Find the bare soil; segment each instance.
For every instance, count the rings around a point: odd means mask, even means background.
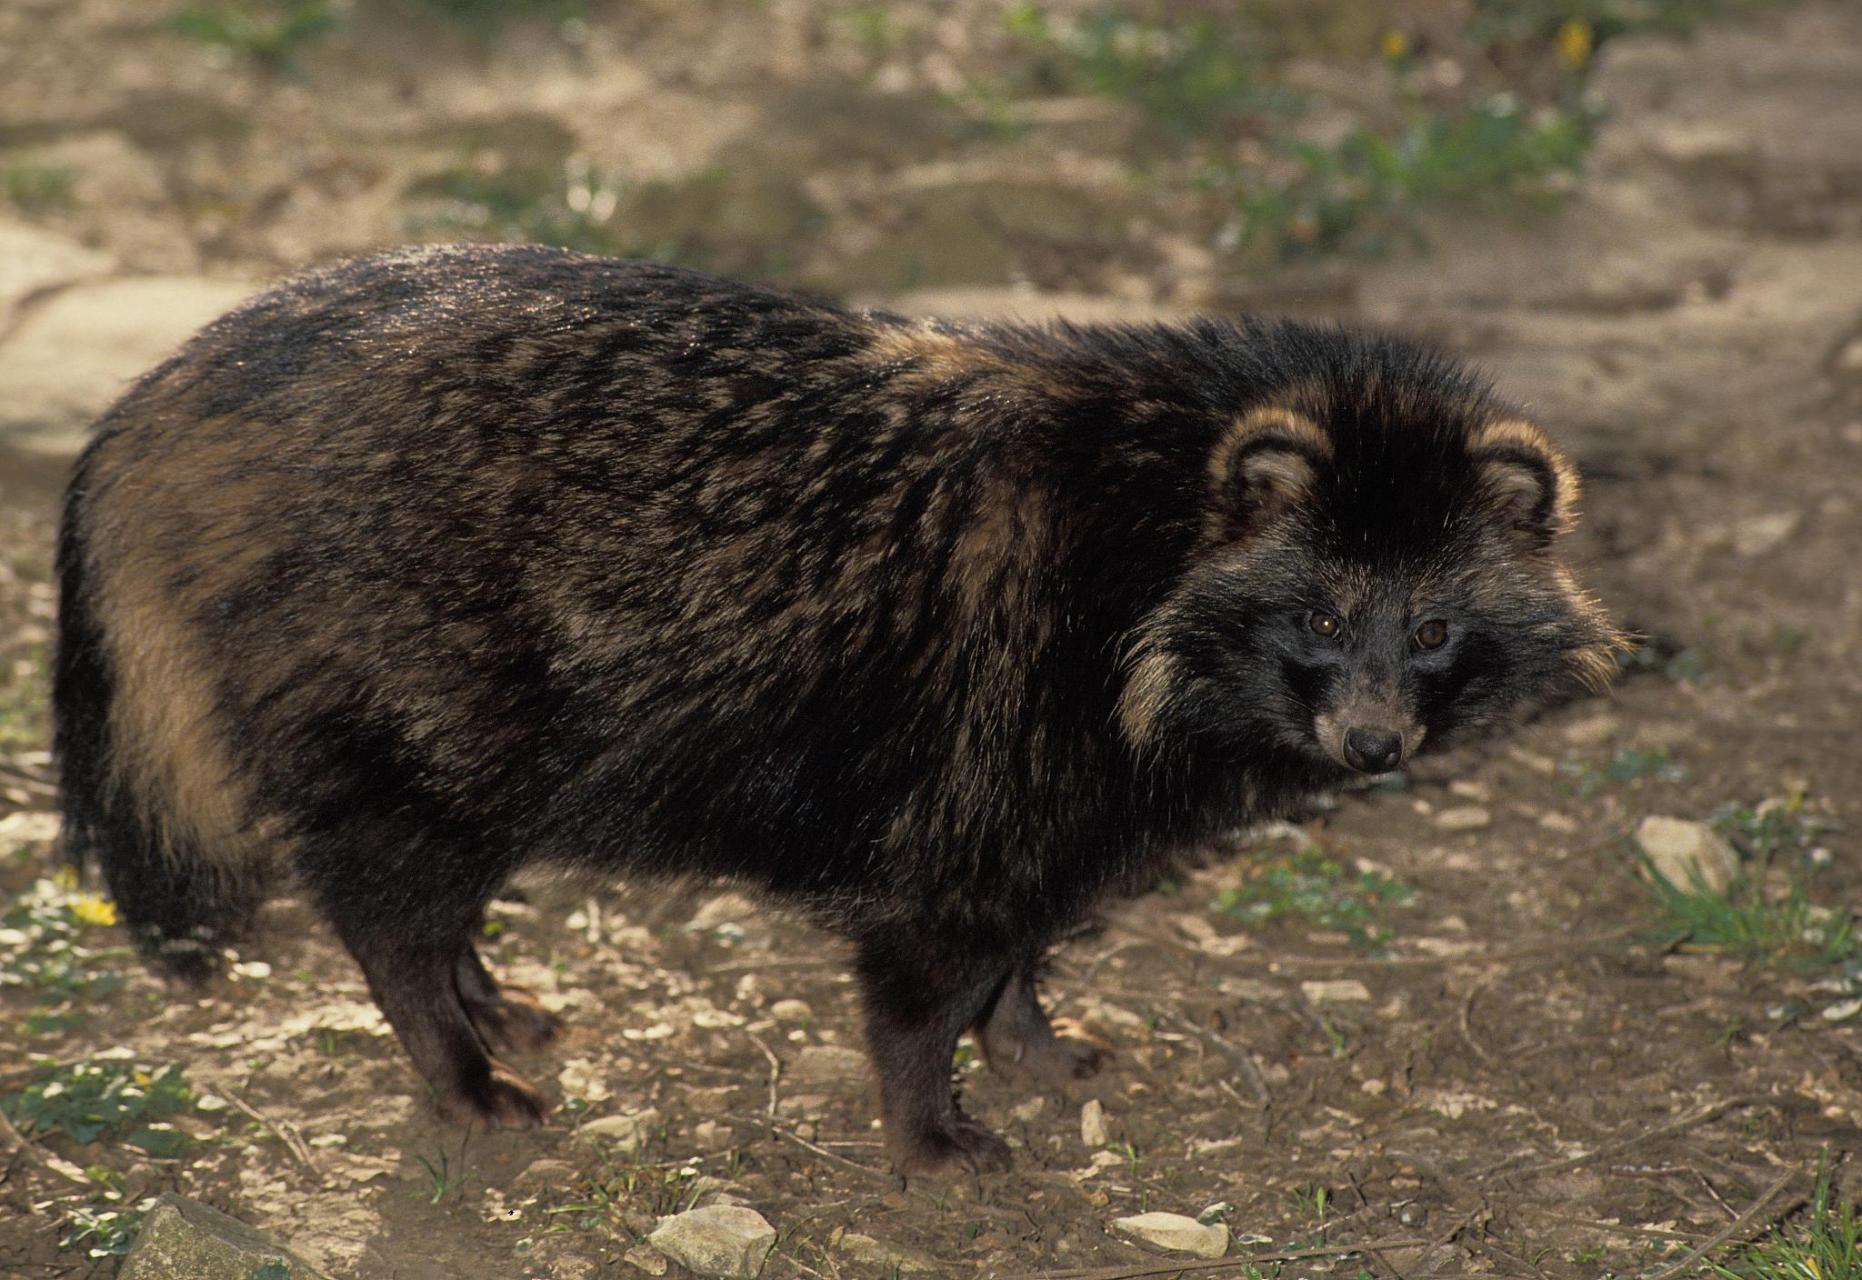
[[[128,1202],[176,1189],[277,1235],[341,1276],[416,1278],[633,1276],[626,1254],[664,1212],[730,1198],[758,1209],[781,1233],[766,1276],[1157,1274],[1158,1256],[1109,1234],[1116,1216],[1225,1206],[1238,1255],[1351,1245],[1361,1252],[1293,1261],[1281,1274],[1379,1277],[1657,1275],[1695,1249],[1747,1240],[1800,1202],[1820,1159],[1862,1151],[1862,1041],[1848,972],[1776,970],[1656,940],[1628,836],[1649,813],[1691,818],[1800,792],[1827,826],[1817,901],[1846,913],[1862,884],[1862,275],[1862,19],[1851,4],[1807,4],[1677,41],[1645,36],[1612,44],[1594,85],[1614,109],[1583,189],[1564,208],[1527,221],[1444,214],[1428,255],[1269,276],[1239,274],[1154,206],[1134,215],[1094,161],[1119,131],[1054,112],[1056,133],[970,147],[912,97],[938,68],[916,64],[858,117],[835,85],[889,81],[858,49],[812,45],[807,7],[632,6],[564,41],[546,24],[517,27],[489,45],[433,23],[357,9],[371,37],[311,49],[298,79],[249,76],[159,33],[164,5],[33,1],[0,14],[0,158],[64,156],[80,174],[77,204],[41,219],[136,271],[255,276],[404,237],[407,175],[455,160],[459,129],[504,148],[583,148],[639,177],[687,177],[722,158],[804,188],[828,224],[789,276],[876,298],[935,283],[950,309],[1043,308],[1028,286],[1093,293],[1112,314],[1255,299],[1418,331],[1478,358],[1576,450],[1590,480],[1579,552],[1609,606],[1654,641],[1611,697],[1562,707],[1506,738],[1424,762],[1402,785],[1351,794],[1292,829],[1227,846],[1059,949],[1045,998],[1117,1046],[1106,1071],[1063,1095],[1020,1095],[968,1060],[957,1069],[965,1104],[1017,1147],[1011,1174],[903,1188],[885,1170],[845,957],[834,942],[717,888],[668,898],[607,886],[528,885],[497,909],[487,958],[565,1013],[570,1035],[528,1068],[559,1104],[543,1131],[469,1136],[438,1123],[347,957],[300,903],[278,902],[227,984],[198,999],[119,961],[127,981],[67,1029],[27,1033],[35,987],[0,984],[0,1095],[42,1068],[121,1048],[145,1064],[182,1063],[191,1086],[227,1105],[183,1120],[196,1139],[181,1157],[155,1159],[119,1142],[0,1138],[0,1276],[109,1276],[117,1263],[62,1244],[72,1211],[115,1184]],[[0,723],[0,821],[49,809],[41,706],[52,515],[64,459],[0,453],[0,653],[15,711]],[[930,164],[1032,163],[1053,207],[1100,209],[1059,247],[1009,235],[970,279],[908,279],[894,270],[883,219]],[[1382,946],[1297,913],[1249,924],[1218,904],[1304,844],[1414,890],[1374,909]],[[48,831],[29,819],[0,830],[0,901],[51,873]],[[580,1126],[627,1114],[641,1119],[639,1145]],[[1083,1143],[1081,1108],[1102,1103],[1109,1145]],[[850,1231],[898,1251],[890,1263],[844,1243]],[[847,61],[825,88],[802,71]],[[53,1161],[100,1170],[83,1187]]]

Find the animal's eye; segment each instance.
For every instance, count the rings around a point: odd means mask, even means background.
[[[1440,647],[1448,638],[1448,625],[1440,620],[1430,620],[1421,624],[1414,633],[1414,641],[1418,648],[1425,650],[1432,650]]]
[[[1312,611],[1307,622],[1312,631],[1325,638],[1335,638],[1342,629],[1342,621],[1335,615],[1322,611]]]

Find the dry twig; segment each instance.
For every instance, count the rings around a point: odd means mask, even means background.
[[[1130,1267],[1084,1268],[1042,1272],[1020,1277],[1012,1280],[1135,1280],[1142,1277],[1183,1275],[1244,1267],[1261,1263],[1290,1261],[1428,1246],[1432,1242],[1419,1238],[1393,1239],[1301,1249],[1273,1250],[1200,1261],[1162,1261]]]
[[[1741,1095],[1709,1106],[1691,1115],[1601,1146],[1585,1154],[1547,1162],[1513,1167],[1516,1157],[1473,1175],[1477,1182],[1497,1176],[1534,1175],[1579,1167],[1620,1154],[1642,1144],[1689,1130],[1711,1121],[1731,1110],[1773,1102],[1771,1095]]]
[[[218,1091],[235,1108],[279,1138],[295,1158],[315,1176],[321,1184],[324,1180],[324,1175],[298,1129],[287,1122],[275,1122],[229,1090],[222,1088]]]
[[[1796,1167],[1784,1171],[1759,1197],[1746,1211],[1676,1263],[1650,1276],[1647,1280],[1673,1280],[1687,1273],[1710,1253],[1743,1232],[1749,1233],[1758,1222],[1769,1204],[1802,1171]]]

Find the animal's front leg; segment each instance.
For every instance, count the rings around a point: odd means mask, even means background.
[[[983,1172],[1006,1170],[1010,1162],[1009,1148],[1001,1139],[964,1114],[954,1100],[951,1083],[952,1061],[959,1035],[981,1017],[1013,968],[1012,959],[980,954],[933,930],[905,927],[886,937],[861,940],[858,953],[869,1048],[876,1072],[888,1145],[897,1171],[908,1176],[966,1169]]]

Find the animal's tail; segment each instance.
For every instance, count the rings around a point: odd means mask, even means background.
[[[81,459],[67,495],[55,555],[61,597],[52,692],[55,754],[59,765],[59,801],[63,816],[62,852],[80,876],[90,864],[98,867],[122,918],[146,959],[172,975],[200,984],[219,970],[222,943],[240,930],[257,903],[248,877],[230,876],[206,857],[188,833],[188,825],[167,811],[167,798],[153,792],[146,775],[114,755],[111,724],[115,700],[121,695],[93,593],[83,510],[86,459]]]

